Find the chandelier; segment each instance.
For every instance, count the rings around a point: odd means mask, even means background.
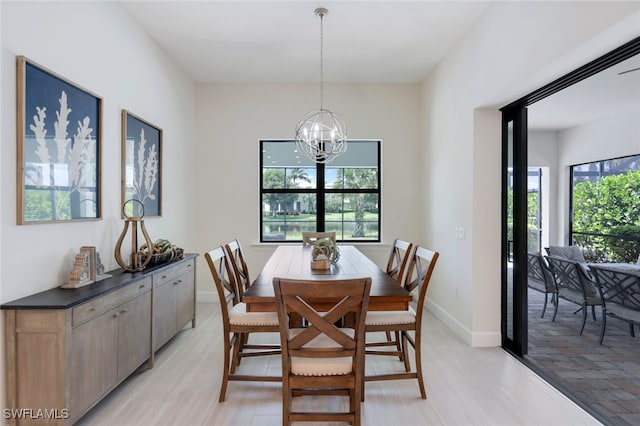
[[[296,127],[296,143],[298,151],[316,163],[328,163],[347,150],[346,137],[346,125],[341,116],[324,108],[323,91],[324,87],[323,38],[323,19],[329,11],[325,8],[317,8],[314,13],[320,17],[320,109],[309,112],[303,117]]]

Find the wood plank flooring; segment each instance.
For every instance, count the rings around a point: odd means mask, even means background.
[[[416,380],[367,383],[362,424],[366,426],[455,425],[600,425],[597,421],[500,348],[470,348],[429,312],[425,312],[423,362],[428,400],[421,400]],[[157,353],[154,369],[135,373],[79,421],[79,425],[174,425],[273,426],[281,424],[281,389],[278,383],[229,382],[226,402],[217,403],[221,378],[222,344],[219,309],[217,303],[197,303],[197,329],[186,328]],[[244,359],[239,370],[255,373],[280,374],[280,357],[275,356]],[[342,397],[305,398],[294,398],[295,404],[324,411],[346,403]],[[394,357],[368,356],[366,369],[375,371],[401,369],[401,363]],[[264,337],[277,342],[278,335]]]

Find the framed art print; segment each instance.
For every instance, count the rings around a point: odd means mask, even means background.
[[[136,206],[141,206],[143,211],[126,211],[126,216],[161,216],[162,210],[161,171],[162,133],[161,129],[126,110],[122,110],[122,204],[125,209],[132,209]],[[133,199],[141,203],[124,203]]]
[[[101,218],[100,166],[102,103],[101,98],[22,56],[17,56],[17,224],[41,223],[78,220],[94,220]]]

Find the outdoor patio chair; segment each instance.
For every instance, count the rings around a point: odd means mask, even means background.
[[[545,260],[541,254],[529,252],[528,255],[528,267],[527,271],[528,283],[528,287],[534,290],[544,293],[545,297],[541,318],[543,318],[545,314],[548,302],[548,297],[551,293],[551,303],[555,305],[557,302],[557,290],[553,276]]]
[[[602,300],[603,314],[600,337],[600,344],[602,344],[606,326],[606,320],[607,316],[627,322],[629,326],[630,335],[635,338],[634,325],[640,325],[640,271],[634,274],[612,269],[607,269],[607,264],[602,265],[592,265],[592,270],[594,274],[599,292]]]
[[[579,262],[552,256],[545,256],[552,272],[558,292],[558,297],[552,321],[555,321],[560,303],[560,298],[582,306],[574,314],[582,310],[583,318],[580,335],[582,335],[586,322],[587,308],[591,305],[593,318],[596,322],[595,306],[602,306],[600,297],[594,283],[581,266]]]

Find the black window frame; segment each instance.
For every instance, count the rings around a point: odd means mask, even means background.
[[[325,196],[329,194],[375,194],[378,198],[378,234],[376,239],[342,239],[338,238],[338,242],[353,243],[381,243],[382,202],[381,177],[381,147],[382,141],[378,139],[354,140],[347,140],[347,148],[351,143],[376,142],[377,167],[376,188],[357,189],[339,188],[325,188],[325,171],[327,167],[331,167],[331,164],[315,163],[316,175],[315,188],[264,188],[264,144],[277,142],[286,143],[295,143],[295,140],[281,139],[277,140],[271,139],[260,140],[259,147],[260,151],[260,188],[259,195],[260,243],[295,243],[302,242],[302,239],[265,239],[263,233],[264,229],[263,216],[263,198],[265,194],[273,193],[294,194],[314,194],[316,198],[316,232],[325,232]]]

